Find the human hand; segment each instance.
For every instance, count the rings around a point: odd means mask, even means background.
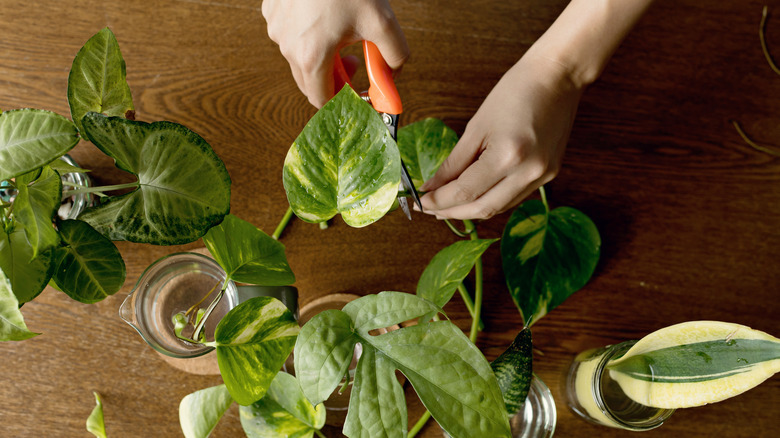
[[[428,192],[421,200],[424,212],[443,218],[460,219],[486,219],[514,207],[539,187],[553,179],[559,170],[583,88],[574,84],[562,66],[547,58],[527,54],[507,72],[489,94],[467,126],[461,139],[433,177],[419,188]]]
[[[409,56],[409,49],[403,33],[387,0],[263,0],[262,12],[268,24],[268,36],[278,44],[283,55],[289,63],[294,78],[299,88],[308,98],[310,103],[319,109],[334,95],[334,57],[341,48],[361,40],[374,41],[385,60],[393,70],[399,69]],[[345,69],[354,74],[356,59],[345,59]]]

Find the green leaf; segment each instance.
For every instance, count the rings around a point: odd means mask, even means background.
[[[98,393],[93,392],[96,400],[96,405],[95,407],[86,421],[86,430],[98,438],[106,438],[106,433],[103,412],[103,405]]]
[[[402,388],[394,375],[399,369],[409,380],[423,403],[439,423],[452,437],[510,437],[509,424],[498,384],[489,364],[481,353],[455,325],[445,320],[414,325],[376,336],[369,334],[372,330],[387,327],[440,310],[435,304],[414,295],[397,292],[383,292],[357,299],[346,305],[342,311],[330,310],[316,315],[303,327],[295,348],[295,367],[303,392],[312,404],[321,402],[335,389],[351,360],[355,343],[361,342],[362,354],[357,366],[344,433],[351,438],[372,436],[406,437],[407,418]]]
[[[169,122],[146,123],[105,116],[91,112],[82,119],[84,128],[96,146],[116,161],[117,167],[138,176],[139,187],[130,193],[111,198],[103,204],[88,209],[78,217],[89,223],[97,230],[111,239],[165,245],[181,244],[196,240],[205,234],[208,229],[220,222],[229,211],[230,189],[230,178],[224,165],[211,148],[200,136],[181,125]]]
[[[421,275],[417,288],[417,295],[435,303],[438,307],[442,307],[449,302],[458,286],[466,277],[477,261],[488,247],[499,239],[476,239],[459,241],[439,251],[432,259]]]
[[[53,269],[52,256],[53,251],[47,251],[34,258],[32,256],[33,248],[28,242],[22,227],[18,226],[8,233],[0,223],[0,268],[10,280],[11,287],[20,305],[30,301],[43,291],[52,276]]]
[[[209,251],[218,263],[226,272],[228,278],[239,282],[269,286],[276,286],[289,285],[295,282],[295,278],[287,262],[284,245],[266,234],[255,226],[232,215],[227,215],[221,224],[210,229],[202,239]]]
[[[521,204],[513,213],[506,225],[503,234],[501,248],[503,268],[509,290],[527,326],[534,323],[587,283],[594,271],[599,258],[601,241],[598,231],[592,221],[580,211],[569,207],[562,207],[549,211],[541,201],[533,200]]]
[[[59,231],[65,246],[57,248],[54,256],[56,268],[54,275],[55,282],[66,294],[75,300],[85,303],[95,303],[117,292],[124,283],[126,272],[124,263],[120,253],[113,243],[95,230],[87,223],[80,220],[67,220],[59,223]]]
[[[69,120],[53,112],[35,109],[22,109],[3,112],[0,116],[0,164],[0,181],[12,178],[31,171],[53,161],[73,148],[79,141],[78,132],[74,124]]]
[[[185,396],[182,400],[179,407],[179,417],[182,430],[186,438],[204,438],[209,436],[224,414],[232,404],[233,400],[224,384],[200,390]]]
[[[299,328],[292,314],[281,301],[270,297],[257,297],[246,301],[230,311],[218,324],[215,333],[217,357],[221,375],[233,399],[241,405],[249,405],[263,397],[272,381],[293,349]]]
[[[281,372],[276,375],[264,397],[253,405],[240,407],[240,421],[248,438],[312,438],[315,432],[323,427],[326,419],[326,411],[323,403],[313,407],[304,396],[296,379],[290,374]]]
[[[96,112],[111,116],[125,117],[127,112],[134,110],[130,89],[126,81],[126,66],[115,36],[109,28],[104,28],[89,39],[79,51],[74,59],[68,79],[68,100],[70,107],[72,120],[76,123],[79,130],[83,132],[81,121],[84,115],[89,112]]]
[[[349,86],[345,86],[339,93],[312,117],[291,147],[286,157],[283,170],[283,182],[289,203],[296,215],[304,221],[317,223],[325,221],[340,213],[347,224],[354,227],[362,227],[377,221],[388,212],[397,196],[401,173],[400,158],[397,146],[378,113],[355,93]]]
[[[19,309],[19,304],[16,297],[13,293],[9,282],[2,270],[0,270],[0,341],[19,341],[31,338],[39,334],[29,331],[24,321],[23,316]]]
[[[440,120],[433,118],[428,118],[403,127],[398,130],[398,145],[402,159],[410,174],[413,183],[417,188],[433,176],[455,146],[458,140],[457,134]]]
[[[39,177],[29,184],[24,183],[25,178],[17,178],[17,196],[14,202],[14,215],[16,219],[23,227],[28,240],[32,246],[32,254],[33,258],[57,245],[60,239],[51,221],[61,203],[61,177],[47,165],[42,170]]]
[[[91,171],[86,169],[85,169],[74,166],[68,163],[62,159],[57,159],[48,164],[49,167],[54,170],[61,175],[65,175],[71,173],[87,173]]]
[[[520,332],[507,350],[490,364],[496,376],[504,399],[508,415],[514,415],[519,411],[526,399],[532,381],[532,338],[530,329],[526,326]]]
[[[780,340],[763,332],[741,325],[714,321],[692,321],[664,328],[644,337],[621,357],[609,363],[610,377],[617,381],[626,394],[639,403],[649,406],[672,409],[698,406],[723,400],[747,391],[780,371]]]

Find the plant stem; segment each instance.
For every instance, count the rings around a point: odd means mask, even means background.
[[[747,135],[742,129],[737,121],[732,120],[732,123],[740,136],[748,145],[759,151],[775,156],[780,156],[780,152],[777,151],[764,146],[759,145],[750,139]]]
[[[326,438],[325,436],[320,430],[316,429],[314,431],[318,436],[318,437],[322,438]]]
[[[63,195],[67,197],[79,194],[86,193],[91,193],[102,194],[102,192],[108,191],[119,190],[129,188],[136,188],[140,186],[140,183],[136,181],[137,182],[106,186],[96,187],[91,187],[79,188],[72,190],[65,191]]]
[[[476,341],[479,330],[479,323],[481,319],[481,314],[483,295],[483,269],[481,256],[476,261],[474,268],[475,270],[475,287],[474,310],[474,315],[472,319],[472,323],[469,338],[471,342],[476,344]],[[468,227],[472,229],[470,236],[471,240],[478,240],[476,229],[471,221],[465,220],[464,223]]]
[[[430,412],[426,410],[424,413],[412,428],[407,435],[407,438],[413,438],[425,425],[431,416]]]
[[[444,219],[445,224],[449,227],[451,231],[459,237],[467,237],[473,230],[473,223],[471,227],[467,227],[462,231],[460,230],[453,224],[447,219]]]
[[[272,236],[275,240],[278,240],[282,233],[285,228],[289,222],[292,216],[293,212],[289,205],[283,217],[273,233]]]
[[[763,53],[772,70],[776,73],[780,75],[780,70],[774,62],[771,56],[767,47],[765,35],[766,33],[766,23],[768,16],[768,7],[764,6],[762,13],[762,18],[760,22],[759,31],[759,37]]]
[[[544,187],[545,186],[540,186],[538,190],[539,190],[541,198],[542,201],[546,211],[549,212],[549,206],[547,201],[546,194]]]
[[[465,284],[461,282],[458,286],[458,290],[460,294],[462,299],[468,310],[472,319],[476,318],[475,317],[474,310],[474,303],[468,291],[465,286]],[[480,331],[484,329],[484,325],[481,318],[478,323],[478,328]]]

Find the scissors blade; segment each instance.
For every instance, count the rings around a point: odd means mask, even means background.
[[[420,210],[422,212],[422,207],[419,195],[412,181],[405,163],[401,159],[401,182],[404,189],[406,190]],[[399,115],[395,114],[381,113],[384,122],[396,143],[397,141],[397,133],[398,119]],[[411,220],[408,203],[405,196],[399,196],[399,203],[409,219]]]

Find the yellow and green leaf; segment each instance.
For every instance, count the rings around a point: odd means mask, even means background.
[[[433,118],[429,118],[410,124],[398,130],[398,145],[403,162],[406,166],[415,187],[419,187],[433,176],[455,146],[458,140],[457,134],[440,120]]]
[[[187,395],[181,401],[179,407],[179,419],[182,430],[186,438],[204,438],[208,437],[224,414],[232,404],[233,400],[225,385],[220,385],[203,389]]]
[[[28,330],[20,311],[18,301],[16,297],[13,293],[9,282],[2,270],[0,268],[0,341],[18,341],[28,339],[38,335],[38,333],[34,333]]]
[[[97,392],[93,392],[96,400],[96,405],[86,421],[86,427],[87,431],[93,434],[97,438],[107,438],[104,420],[103,405],[101,398]]]

